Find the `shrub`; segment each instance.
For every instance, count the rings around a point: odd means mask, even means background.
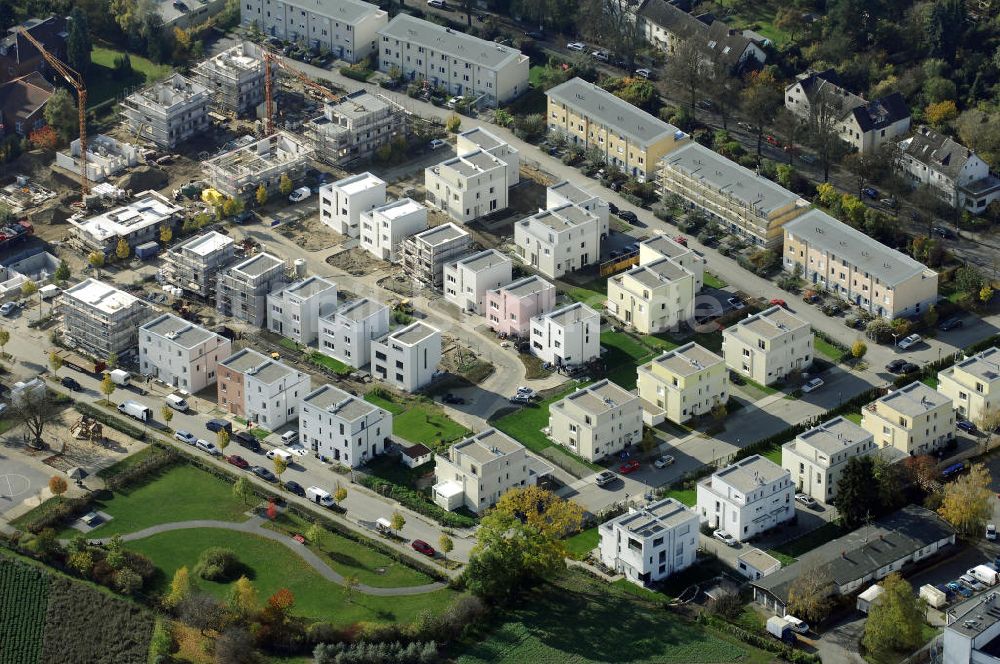
[[[446,527],[467,528],[475,526],[475,520],[470,517],[450,512],[427,500],[419,492],[381,478],[367,476],[361,479],[362,485],[382,495],[390,497],[405,506],[419,513],[434,519]]]
[[[235,552],[229,549],[218,547],[212,547],[202,552],[194,568],[194,573],[205,580],[221,582],[227,582],[233,580],[240,566]]]
[[[344,76],[348,78],[362,82],[366,82],[373,75],[373,71],[366,69],[357,69],[350,67],[342,67],[339,72]]]

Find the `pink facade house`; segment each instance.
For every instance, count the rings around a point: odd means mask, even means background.
[[[556,289],[551,283],[538,276],[529,276],[503,287],[487,291],[485,313],[489,325],[496,333],[514,337],[528,338],[530,334],[530,321],[532,317],[549,312],[556,307]]]

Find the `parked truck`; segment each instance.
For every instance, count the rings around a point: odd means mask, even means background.
[[[52,352],[61,357],[63,365],[81,372],[96,375],[101,374],[107,367],[106,363],[102,360],[94,360],[74,352],[63,349],[56,349]]]
[[[128,371],[121,369],[115,369],[105,373],[111,378],[111,379],[114,384],[122,387],[130,385],[130,374]]]
[[[788,644],[793,644],[796,640],[795,632],[788,621],[781,617],[773,616],[767,619],[766,627],[767,632],[776,638]]]
[[[981,564],[969,570],[966,572],[978,580],[988,586],[993,586],[997,584],[1000,579],[996,570],[986,565]]]

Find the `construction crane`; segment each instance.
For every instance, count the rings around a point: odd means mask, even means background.
[[[86,112],[87,90],[81,75],[46,50],[43,45],[22,27],[19,33],[36,48],[42,56],[78,93],[78,103],[80,154],[81,203],[83,202],[90,189],[87,174],[87,147],[86,124]]]
[[[270,135],[274,133],[273,114],[273,98],[272,63],[277,65],[301,81],[305,86],[319,92],[332,102],[341,102],[341,97],[324,86],[317,83],[293,67],[286,64],[279,55],[262,46],[262,55],[265,66],[265,87],[266,121],[265,134]]]

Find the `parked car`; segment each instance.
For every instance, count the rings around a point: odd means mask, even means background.
[[[654,78],[653,72],[649,69],[641,68],[634,71],[636,75],[647,80],[650,80]]]
[[[242,469],[248,469],[250,464],[242,456],[238,455],[231,455],[226,457],[226,461],[230,464],[236,467]]]
[[[921,368],[915,364],[910,362],[906,362],[902,367],[899,374],[905,375],[918,372]]]
[[[675,458],[670,455],[663,455],[654,461],[654,466],[658,469],[662,469],[675,463]]]
[[[635,225],[638,221],[638,217],[634,212],[626,210],[620,210],[618,216],[620,218],[628,223]]]
[[[596,475],[595,480],[596,485],[600,487],[604,487],[612,482],[616,479],[616,475],[610,471],[602,471]]]
[[[957,317],[950,317],[939,324],[939,329],[943,331],[950,331],[950,330],[963,327],[964,321]]]
[[[451,393],[446,393],[442,399],[443,403],[449,404],[460,405],[465,404],[465,399],[457,396]]]
[[[951,581],[946,584],[946,588],[951,591],[959,594],[966,598],[971,597],[973,593],[970,589],[955,581]]]
[[[216,432],[222,429],[226,429],[232,435],[232,424],[228,421],[220,419],[213,419],[206,422],[206,427],[209,431]]]
[[[731,297],[727,299],[727,303],[735,310],[739,310],[745,308],[745,304],[737,297]]]
[[[614,215],[618,215],[620,211],[618,207],[613,203],[609,202],[608,204],[609,212]]]
[[[258,439],[250,433],[245,431],[240,431],[233,435],[233,438],[239,446],[246,448],[253,452],[260,453],[262,448]]]
[[[726,531],[721,529],[718,529],[713,532],[713,537],[718,540],[731,547],[735,547],[738,543],[736,539]]]
[[[805,622],[791,615],[786,615],[784,619],[786,620],[793,631],[800,634],[806,634],[809,630],[809,625]]]
[[[308,451],[305,447],[298,443],[294,443],[287,446],[286,449],[293,454],[300,457],[308,456]]]
[[[967,433],[972,434],[976,433],[977,429],[974,423],[966,420],[956,420],[956,428],[957,428]]]
[[[803,301],[810,304],[814,304],[820,302],[822,299],[818,294],[812,291],[807,291],[803,296]]]
[[[901,349],[906,350],[915,346],[922,341],[922,337],[918,334],[911,334],[898,342],[897,346]]]
[[[284,483],[284,486],[287,490],[295,495],[301,496],[305,496],[305,489],[298,483],[294,481],[289,481]]]
[[[431,150],[435,150],[448,144],[446,141],[439,139],[432,139],[429,143],[429,147]]]
[[[463,99],[459,96],[454,96],[448,100],[445,105],[447,108],[452,109]]]
[[[521,394],[516,394],[509,399],[510,403],[517,404],[531,404],[531,398]]]
[[[952,239],[956,236],[951,230],[942,226],[933,226],[931,230],[932,234],[936,235],[944,239]]]
[[[196,444],[198,439],[192,434],[186,431],[182,430],[178,430],[174,435],[175,439],[186,444],[192,445]]]
[[[769,303],[772,306],[779,306],[783,308],[787,308],[787,304],[786,304],[785,300],[778,298],[772,298]]]
[[[988,523],[986,527],[986,531],[985,536],[987,540],[994,541],[997,539],[997,532],[996,525],[992,523]]]
[[[433,547],[424,541],[416,538],[411,544],[411,546],[415,551],[433,558],[436,554],[436,553]]]
[[[626,475],[634,472],[640,469],[641,465],[638,460],[633,459],[626,462],[620,465],[618,471],[621,474]]]
[[[863,196],[873,200],[878,200],[879,196],[879,192],[874,188],[870,187],[866,187],[861,190]]]
[[[7,302],[0,306],[0,315],[6,316],[10,316],[14,314],[18,309],[17,303],[13,302]]]
[[[731,369],[729,373],[729,378],[731,383],[737,385],[745,385],[745,380],[741,375]]]
[[[269,470],[261,466],[255,465],[250,468],[251,472],[262,479],[269,482],[277,482],[277,477]]]
[[[220,456],[223,454],[213,442],[206,441],[203,439],[198,439],[196,442],[196,447],[201,450],[213,456]]]
[[[965,574],[959,577],[959,582],[976,592],[978,592],[986,589],[985,585],[977,579],[968,574]]]
[[[566,48],[573,51],[581,52],[586,49],[586,44],[582,42],[571,42],[566,45]]]
[[[524,34],[529,38],[536,40],[544,40],[545,37],[543,31],[529,31]]]
[[[518,386],[516,392],[517,394],[527,396],[529,399],[534,398],[538,395],[535,390],[529,387],[525,386]]]
[[[608,62],[610,58],[608,52],[601,50],[596,50],[591,53],[591,56],[603,62]]]
[[[428,7],[429,6],[442,9],[446,8],[446,4],[445,0],[427,0]]]
[[[817,505],[817,501],[811,496],[807,494],[799,492],[795,494],[795,500],[803,505],[807,507],[813,508]]]
[[[298,431],[292,430],[284,433],[281,437],[282,444],[288,446],[297,441],[299,437]]]
[[[815,378],[810,380],[806,383],[801,388],[804,393],[809,393],[821,387],[825,383],[821,378]]]
[[[884,368],[891,373],[896,374],[900,373],[902,369],[907,363],[906,361],[900,358],[897,358],[888,363]]]
[[[62,386],[74,392],[80,391],[83,389],[81,384],[75,379],[71,377],[67,376],[62,378],[60,382]]]
[[[300,187],[291,192],[288,198],[290,202],[295,203],[300,202],[306,200],[310,196],[312,192],[309,187]]]

